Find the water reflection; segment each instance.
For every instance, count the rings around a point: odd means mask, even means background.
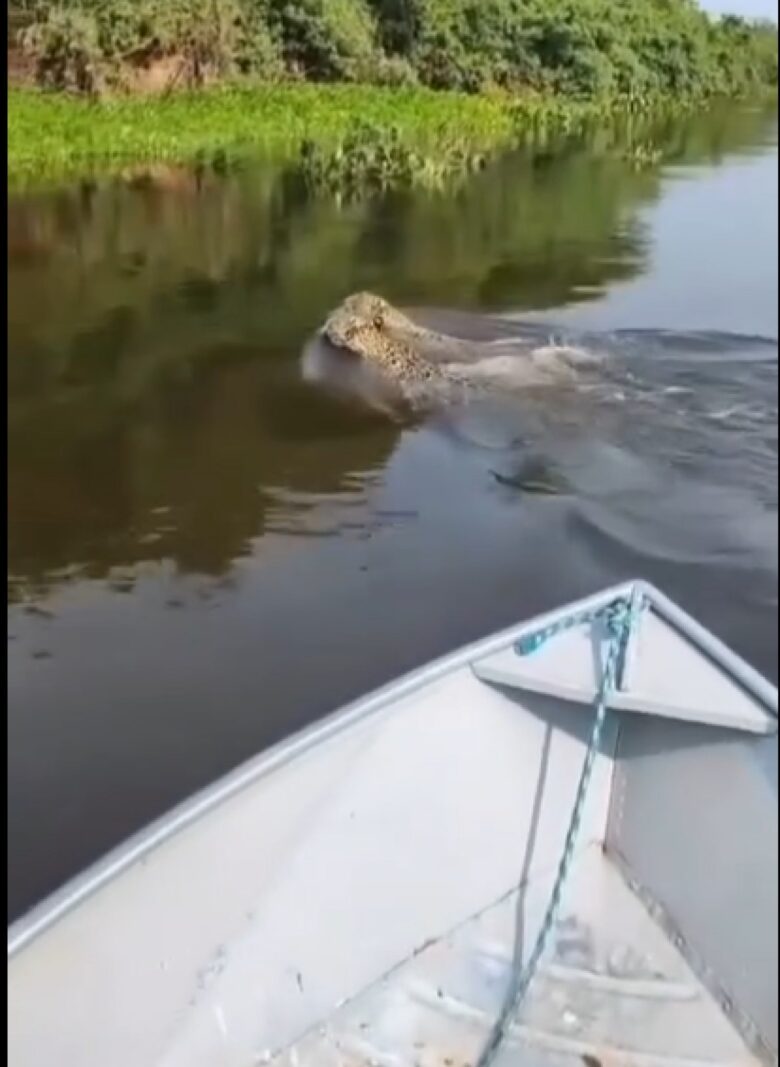
[[[275,364],[251,358],[251,354],[211,350],[211,360],[201,358],[197,376],[163,377],[136,404],[101,408],[100,397],[74,399],[20,419],[11,432],[9,555],[10,597],[46,589],[47,580],[77,565],[82,576],[101,577],[119,567],[156,559],[172,560],[183,571],[220,575],[262,535],[268,520],[269,487],[282,485],[289,493],[353,493],[354,475],[364,478],[383,466],[393,447],[395,430],[383,420],[358,414],[346,421],[339,407],[315,390],[298,389]]]
[[[226,176],[165,168],[9,200],[9,917],[18,914],[127,834],[264,746],[422,661],[512,621],[639,572],[657,583],[765,671],[777,674],[777,394],[776,297],[766,298],[773,242],[755,240],[776,192],[776,158],[748,159],[774,139],[773,114],[732,109],[654,128],[598,132],[592,142],[508,157],[444,196],[409,195],[341,206],[307,198],[293,175],[279,168],[254,168]],[[568,318],[576,343],[609,356],[592,384],[535,400],[499,390],[464,406],[390,418],[352,386],[337,396],[304,375],[306,342],[326,311],[349,290],[368,287],[413,307],[434,327],[487,340],[515,335],[518,321],[484,312],[509,308],[542,343]],[[625,150],[638,137],[660,144],[693,193],[722,173],[731,229],[713,233],[713,202],[690,197],[669,216],[669,173],[635,172]],[[670,322],[670,293],[696,314]],[[533,329],[526,321],[528,308],[551,309]],[[627,311],[615,321],[613,303],[628,296]]]
[[[312,328],[347,290],[369,286],[396,300],[459,307],[546,308],[590,299],[642,270],[647,250],[641,210],[659,194],[658,172],[636,172],[618,149],[638,133],[626,130],[582,144],[504,158],[448,195],[407,194],[343,206],[307,197],[293,175],[281,167],[252,168],[230,175],[158,167],[9,202],[9,597],[27,596],[75,572],[97,577],[144,560],[169,559],[181,570],[220,574],[262,535],[267,519],[267,485],[315,493],[338,492],[345,479],[381,469],[393,449],[398,431],[368,412],[352,411],[348,420],[336,404],[301,380],[297,358]],[[735,112],[733,108],[696,121],[667,121],[640,134],[666,146],[669,157],[682,164],[701,163],[751,145],[770,119],[760,111]]]

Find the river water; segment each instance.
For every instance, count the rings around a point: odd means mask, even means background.
[[[438,653],[545,608],[635,574],[654,581],[771,677],[777,678],[777,115],[762,109],[731,108],[657,128],[664,166],[640,170],[608,139],[511,154],[446,193],[414,193],[345,204],[310,196],[283,166],[250,166],[229,174],[164,169],[11,197],[9,208],[9,917],[14,917],[151,818],[280,737]],[[492,341],[507,375],[468,400],[389,415],[326,369],[312,374],[310,335],[339,298],[361,287],[377,291],[447,332]],[[514,337],[555,352],[567,345],[598,360],[573,386],[527,394],[511,385]]]

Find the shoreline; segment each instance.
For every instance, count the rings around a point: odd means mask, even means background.
[[[629,110],[617,101],[581,101],[559,97],[470,95],[429,90],[304,83],[223,87],[152,97],[129,96],[93,101],[60,93],[8,88],[8,182],[14,187],[115,171],[127,165],[150,163],[191,164],[256,158],[295,158],[307,141],[321,148],[336,148],[360,123],[380,132],[394,130],[400,144],[419,153],[423,164],[456,150],[465,156],[507,148],[538,131],[565,134],[584,124]]]
[[[296,160],[306,145],[337,159],[360,131],[366,132],[372,152],[390,132],[394,142],[414,163],[420,175],[469,169],[475,159],[536,139],[570,135],[594,123],[685,110],[694,102],[664,100],[638,102],[617,98],[582,100],[560,96],[473,95],[416,88],[389,88],[306,82],[223,86],[158,96],[123,96],[93,101],[63,93],[8,87],[8,183],[11,190],[115,173],[126,166],[163,163],[172,165],[223,164],[262,158]]]

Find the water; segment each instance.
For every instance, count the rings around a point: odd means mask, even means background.
[[[638,573],[655,582],[773,678],[777,677],[777,123],[772,112],[734,108],[657,130],[669,160],[661,171],[637,171],[604,141],[506,158],[446,195],[413,194],[349,206],[309,199],[284,169],[256,166],[228,176],[172,170],[15,197],[9,203],[9,918],[21,912],[149,819],[276,739],[438,653],[545,608]],[[347,291],[372,288],[439,327],[493,344],[508,379],[468,400],[410,411],[384,410],[368,389],[326,367],[311,380],[311,333]],[[529,393],[511,387],[517,335],[530,346],[571,346],[600,360],[563,389]]]

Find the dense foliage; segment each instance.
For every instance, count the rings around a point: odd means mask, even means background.
[[[777,82],[777,29],[773,24],[748,22],[735,16],[712,20],[691,0],[22,0],[30,20],[22,35],[24,47],[35,57],[40,83],[92,92],[119,87],[161,87],[151,79],[139,82],[138,73],[163,65],[165,88],[242,75],[271,80],[282,78],[423,85],[434,89],[536,91],[587,97],[618,95],[642,99],[660,96],[693,97],[739,93]]]

